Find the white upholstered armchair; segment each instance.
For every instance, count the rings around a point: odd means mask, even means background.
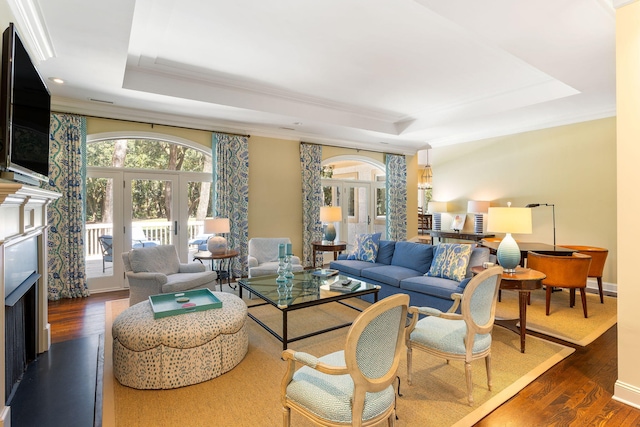
[[[278,262],[278,250],[279,244],[284,244],[291,243],[290,238],[251,238],[248,243],[248,278],[267,275],[277,274]],[[291,256],[292,272],[298,272],[303,270],[299,257]]]
[[[215,291],[217,275],[215,271],[205,271],[204,265],[197,263],[180,263],[175,246],[171,245],[160,245],[156,246],[136,248],[122,254],[126,274],[129,282],[130,292],[130,305],[146,300],[149,296],[164,293],[171,293],[200,288],[208,288]]]

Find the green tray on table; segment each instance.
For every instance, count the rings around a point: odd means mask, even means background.
[[[154,314],[154,319],[177,315],[181,314],[208,310],[222,307],[222,302],[213,294],[211,290],[205,288],[175,293],[162,294],[149,296],[149,300]],[[177,301],[183,298],[188,298],[188,301]]]

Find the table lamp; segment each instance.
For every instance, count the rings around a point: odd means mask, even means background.
[[[433,213],[433,231],[441,231],[441,212],[447,212],[448,207],[447,206],[447,202],[430,201],[428,204],[428,212]]]
[[[474,214],[474,233],[478,234],[482,234],[484,226],[483,220],[484,218],[484,214],[488,213],[489,203],[488,201],[468,201],[467,212]]]
[[[334,223],[342,220],[342,212],[341,207],[324,206],[320,208],[320,220],[324,225],[324,229],[323,242],[329,243],[333,243],[336,237],[336,231]]]
[[[497,258],[498,262],[503,268],[505,273],[513,273],[520,262],[521,256],[519,247],[510,233],[519,234],[532,234],[532,220],[530,208],[516,208],[510,207],[488,207],[488,222],[487,231],[491,232],[506,233],[505,237],[501,241],[497,251]]]
[[[210,253],[215,254],[224,254],[227,250],[227,239],[219,235],[220,234],[230,232],[230,222],[228,218],[215,218],[213,219],[206,219],[204,223],[204,232],[207,234],[215,234],[209,238],[207,242],[207,248]]]

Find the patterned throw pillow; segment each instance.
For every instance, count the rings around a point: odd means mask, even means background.
[[[358,260],[370,262],[376,262],[381,235],[381,233],[376,233],[374,234],[362,234],[356,235],[356,238],[353,251],[348,255],[347,259],[354,260]]]
[[[468,244],[462,244],[442,243],[437,246],[435,255],[430,268],[426,275],[436,277],[446,278],[460,282],[466,277],[466,270],[472,250],[472,245]]]

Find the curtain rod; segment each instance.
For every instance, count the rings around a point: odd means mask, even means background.
[[[127,119],[120,119],[90,115],[74,113],[62,111],[55,111],[53,110],[50,112],[55,113],[68,114],[81,115],[88,118],[93,118],[106,120],[121,121],[149,125],[153,128],[155,126],[162,126],[180,129],[202,131],[225,134],[233,136],[238,136],[250,138],[252,136],[248,134],[233,133],[206,129],[201,129],[188,127],[184,126],[170,125],[140,121],[131,120]]]

